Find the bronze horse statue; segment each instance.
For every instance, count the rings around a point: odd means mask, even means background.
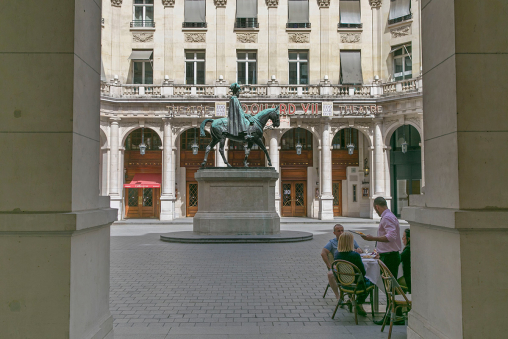
[[[247,132],[242,132],[237,136],[231,135],[228,131],[228,118],[212,119],[207,119],[202,122],[200,126],[200,135],[205,137],[205,126],[208,122],[212,122],[210,130],[212,139],[210,143],[206,148],[204,160],[201,165],[202,168],[206,167],[207,159],[210,151],[218,142],[220,146],[219,150],[223,160],[227,167],[232,167],[227,161],[224,154],[224,147],[226,139],[229,139],[240,142],[247,142],[247,147],[243,166],[248,167],[247,160],[251,149],[254,143],[259,146],[266,156],[268,161],[268,165],[272,166],[271,160],[262,140],[264,128],[268,120],[272,121],[274,127],[279,127],[280,123],[279,104],[276,107],[263,110],[254,116],[250,116],[251,123],[244,116],[242,119],[246,120],[246,124],[249,126]]]

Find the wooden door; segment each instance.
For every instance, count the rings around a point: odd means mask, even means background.
[[[306,199],[306,181],[282,181],[282,201],[281,199],[282,208],[281,209],[283,217],[305,217],[307,212]]]
[[[158,217],[159,198],[158,196],[159,188],[126,188],[125,196],[126,198],[125,207],[126,205],[125,218],[154,218]]]
[[[342,181],[333,181],[332,186],[332,193],[334,198],[333,202],[333,206],[334,216],[342,216]]]
[[[198,183],[196,182],[187,182],[187,204],[186,213],[187,217],[194,217],[198,209]]]

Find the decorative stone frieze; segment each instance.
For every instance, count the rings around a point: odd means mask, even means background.
[[[164,7],[174,7],[175,3],[175,0],[162,0],[162,3]]]
[[[117,7],[121,7],[122,3],[123,0],[111,0],[111,5]]]
[[[372,8],[380,8],[382,4],[382,0],[369,0],[369,3]]]
[[[133,42],[138,42],[142,43],[147,42],[153,42],[153,33],[134,33],[133,36]]]
[[[204,33],[186,33],[185,36],[185,42],[195,43],[206,42],[206,34]]]
[[[228,0],[214,0],[214,3],[216,7],[226,7],[227,1]]]
[[[355,125],[353,125],[357,128],[371,128],[372,124],[369,122],[355,122]]]
[[[278,6],[279,0],[266,0],[266,4],[268,8],[277,8]]]
[[[341,33],[340,36],[341,43],[359,43],[361,38],[361,33]]]
[[[330,4],[330,0],[317,0],[317,1],[319,8],[329,8]]]
[[[420,128],[421,128],[422,119],[421,119],[417,117],[409,117],[411,118],[407,118],[406,121],[411,122]]]
[[[256,43],[257,41],[257,34],[253,33],[237,33],[237,42],[242,43]]]
[[[289,36],[289,42],[296,43],[309,43],[310,39],[310,35],[307,33],[290,33]]]
[[[393,38],[395,38],[409,35],[411,32],[411,24],[407,24],[407,25],[402,26],[391,29],[390,30],[391,33]]]

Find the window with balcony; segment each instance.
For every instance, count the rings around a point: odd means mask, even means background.
[[[206,9],[205,0],[185,0],[184,5],[184,17],[183,28],[207,28],[206,17]]]
[[[390,8],[388,24],[392,24],[408,20],[412,18],[411,7],[410,9],[411,4],[411,0],[390,0]]]
[[[308,71],[308,51],[289,51],[289,84],[309,84]]]
[[[133,0],[133,20],[131,23],[131,27],[155,27],[154,16],[154,7],[153,0]]]
[[[393,77],[395,81],[403,80],[412,78],[412,65],[411,44],[406,44],[393,47],[391,51],[393,54]]]
[[[257,0],[237,0],[235,28],[259,28],[259,25],[257,21]]]
[[[257,84],[257,52],[237,52],[237,82],[240,84]]]
[[[340,84],[349,84],[353,85],[362,84],[363,80],[361,64],[361,51],[340,51]]]
[[[199,84],[205,84],[205,51],[187,51],[185,54],[185,72],[186,84],[198,85]]]
[[[360,5],[360,0],[340,0],[339,5],[340,20],[339,24],[339,28],[362,28],[361,18]]]
[[[133,84],[153,84],[153,50],[133,50],[129,58],[132,62],[132,78]]]
[[[288,0],[288,22],[286,26],[288,28],[310,28],[311,26],[309,19],[309,0]]]

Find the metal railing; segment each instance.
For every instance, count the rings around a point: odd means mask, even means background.
[[[311,23],[286,23],[286,28],[311,28]]]
[[[182,28],[207,28],[207,23],[205,22],[183,22],[182,24]]]
[[[236,18],[236,21],[234,27],[237,28],[259,28],[259,23],[257,22],[257,18]]]
[[[338,23],[338,28],[362,28],[363,26],[363,24],[362,23],[358,23],[354,24],[352,23],[348,24],[344,23]]]
[[[151,20],[132,20],[134,21],[130,22],[130,26],[131,28],[136,27],[155,27],[155,21]]]
[[[413,16],[411,12],[410,14],[409,14],[405,16],[400,17],[389,20],[388,19],[388,24],[393,24],[404,21],[411,19],[412,19]]]

